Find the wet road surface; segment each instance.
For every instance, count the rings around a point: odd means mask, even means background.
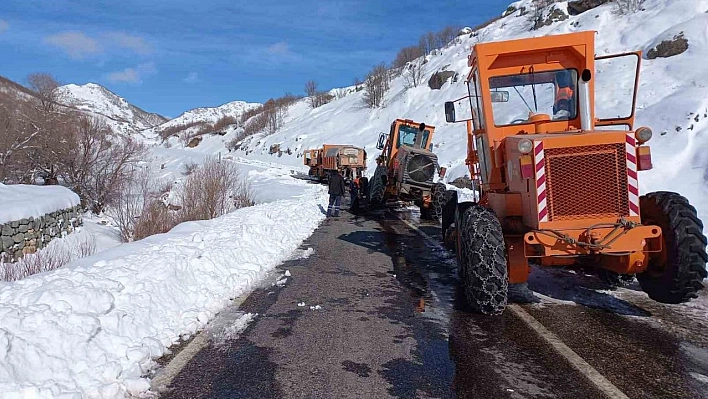
[[[426,241],[392,213],[361,219],[345,213],[337,220],[327,220],[301,247],[314,249],[312,256],[284,263],[280,269],[292,273],[284,286],[269,285],[252,293],[238,310],[256,315],[252,323],[238,338],[209,344],[187,363],[160,398],[601,398],[606,396],[522,319],[508,309],[500,318],[473,314],[465,307],[458,285],[454,253]],[[568,272],[535,270],[529,284],[545,301],[522,307],[629,398],[708,398],[708,327],[704,316],[687,314],[651,301],[634,286],[612,295],[594,278]],[[439,227],[417,224],[430,237],[439,237]]]

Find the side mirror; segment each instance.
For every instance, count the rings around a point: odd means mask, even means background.
[[[384,148],[386,137],[386,133],[382,133],[384,132],[380,133],[376,147],[378,150],[382,150]]]
[[[446,102],[445,103],[445,113],[446,121],[450,123],[454,123],[455,121],[455,107],[454,102],[450,101]]]
[[[509,92],[507,91],[493,91],[492,93],[491,91],[492,102],[496,103],[501,102],[508,102],[509,100]]]
[[[428,150],[428,151],[433,152],[434,145],[435,144],[431,142],[429,145]]]

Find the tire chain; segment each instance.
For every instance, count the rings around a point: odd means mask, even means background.
[[[470,305],[476,310],[484,314],[498,314],[502,313],[507,303],[508,282],[504,240],[500,223],[491,210],[475,204],[466,211],[462,217],[460,228],[462,250],[461,271],[465,286],[465,294]]]

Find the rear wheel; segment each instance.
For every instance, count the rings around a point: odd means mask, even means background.
[[[698,218],[695,208],[691,206],[686,198],[675,193],[669,192],[656,192],[640,197],[641,220],[644,225],[657,225],[662,228],[663,244],[663,251],[651,257],[646,271],[636,276],[642,288],[650,298],[659,302],[675,304],[685,302],[697,297],[697,292],[703,288],[702,280],[707,277],[706,265],[708,258],[706,251],[706,238],[703,234],[703,224]]]
[[[383,179],[386,175],[387,169],[382,166],[378,166],[375,171],[374,175],[369,183],[370,190],[369,193],[369,202],[373,205],[377,205],[382,202],[385,188]]]
[[[497,315],[502,313],[506,307],[508,294],[507,265],[504,239],[501,226],[495,214],[489,209],[476,204],[471,204],[466,207],[459,207],[456,218],[458,228],[457,241],[457,250],[459,271],[468,304],[477,312],[489,315]]]
[[[454,224],[457,205],[457,191],[453,190],[445,190],[445,199],[441,216],[441,225],[442,239],[445,246],[449,248],[454,247],[454,242],[450,243],[447,239],[449,236],[451,226]]]

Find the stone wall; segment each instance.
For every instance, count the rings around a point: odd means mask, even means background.
[[[0,224],[0,261],[9,262],[15,262],[25,254],[33,253],[44,247],[55,238],[60,238],[74,231],[75,227],[82,225],[81,210],[80,206],[56,211],[37,218],[29,218]]]

